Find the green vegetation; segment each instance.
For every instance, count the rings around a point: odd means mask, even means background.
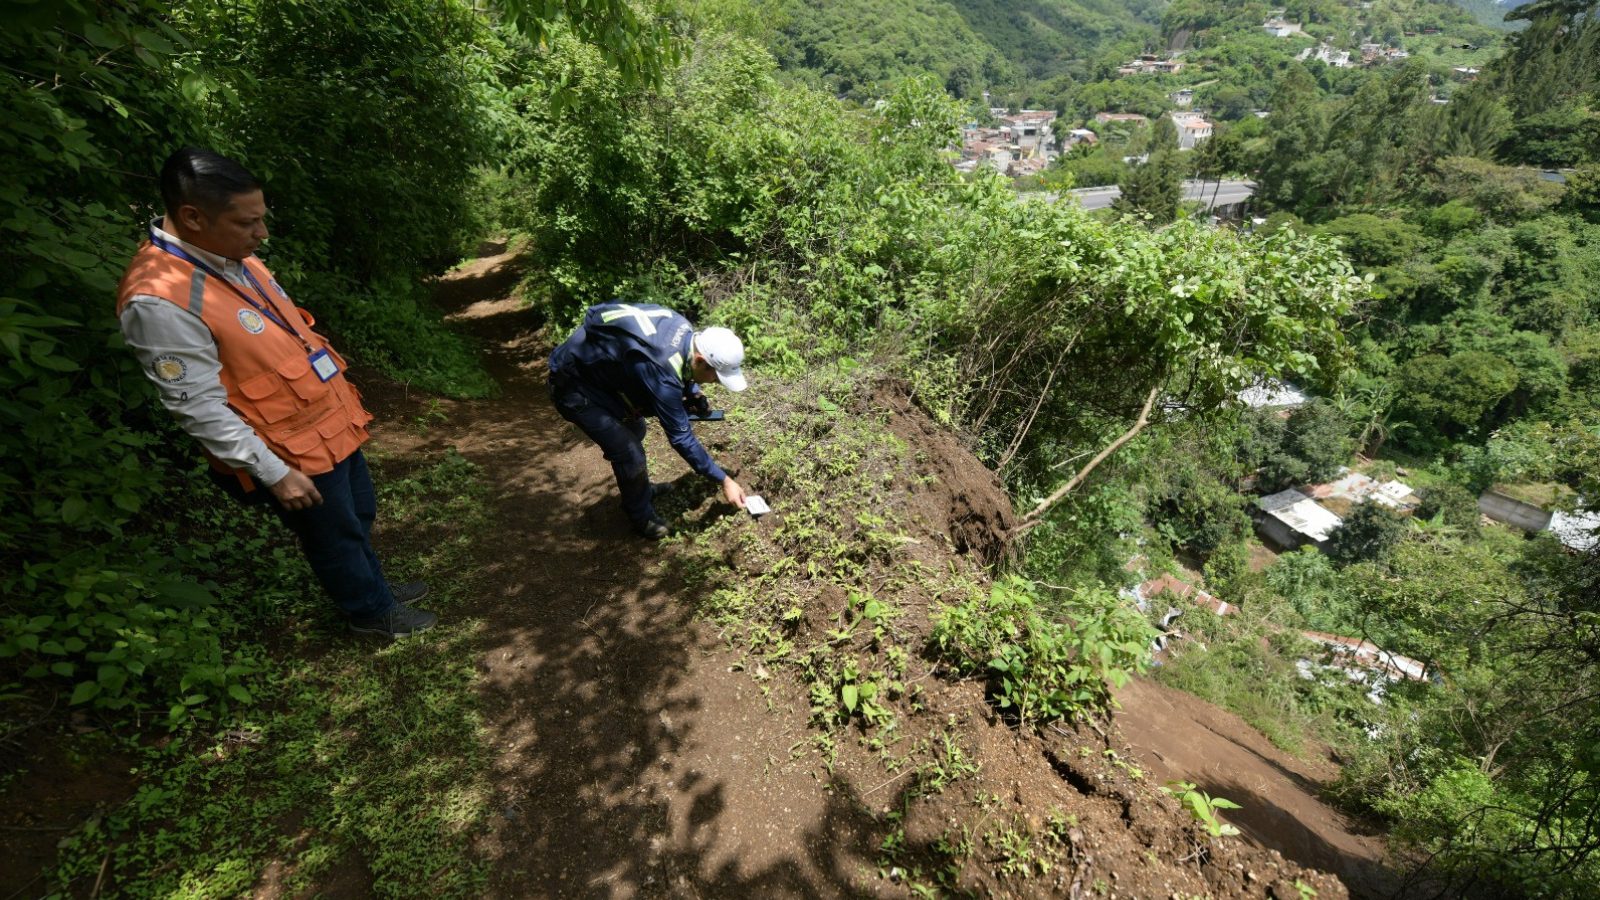
[[[1162,788],[1178,799],[1190,812],[1196,821],[1200,822],[1213,837],[1237,836],[1240,832],[1236,827],[1221,821],[1216,813],[1219,809],[1241,809],[1240,805],[1221,797],[1212,797],[1207,793],[1198,789],[1195,783],[1176,781]]]
[[[1243,612],[1226,618],[1188,608],[1163,678],[1234,709],[1289,748],[1315,734],[1350,761],[1336,791],[1345,803],[1383,817],[1443,882],[1526,896],[1577,896],[1597,879],[1600,575],[1594,556],[1478,523],[1473,496],[1489,484],[1540,484],[1551,499],[1600,499],[1600,95],[1600,34],[1593,3],[1530,3],[1521,32],[1489,31],[1452,6],[1419,0],[1289,5],[1308,36],[1265,35],[1266,4],[1050,2],[693,3],[667,11],[617,2],[143,2],[34,4],[4,32],[0,148],[19,168],[0,194],[0,220],[15,238],[0,249],[0,400],[3,678],[10,702],[88,710],[145,743],[136,799],[69,837],[56,879],[63,890],[111,865],[131,895],[237,894],[283,859],[289,891],[315,884],[358,847],[383,894],[473,894],[486,876],[469,843],[488,799],[464,622],[384,651],[269,636],[321,621],[302,567],[273,528],[222,503],[119,346],[109,307],[116,273],[155,208],[148,175],[175,144],[210,143],[261,172],[276,215],[269,259],[289,291],[325,317],[358,364],[425,391],[480,397],[492,388],[467,346],[426,306],[426,283],[491,227],[518,233],[538,263],[523,291],[557,325],[611,296],[660,302],[743,333],[764,389],[736,414],[738,452],[767,491],[795,501],[763,527],[696,512],[673,548],[705,615],[725,630],[758,682],[780,675],[803,685],[824,762],[852,739],[895,774],[901,804],[977,774],[957,733],[911,728],[932,676],[978,680],[1017,727],[1099,714],[1114,684],[1142,666],[1151,629],[1116,592],[1137,576],[1186,565]],[[1039,183],[1122,184],[1123,209],[1095,217],[1072,205],[1020,201],[1000,177],[952,175],[947,152],[985,88],[998,104],[1049,104],[1067,126],[1112,109],[1157,119],[1072,153]],[[1271,555],[1249,538],[1251,494],[1330,478],[1351,463],[1425,488],[1409,521],[1368,503],[1351,510],[1331,549]],[[465,461],[447,456],[425,471],[379,479],[403,542],[398,568],[462,574],[482,490]],[[942,476],[894,426],[905,403],[924,409],[999,475],[1019,515],[948,536],[912,506]],[[883,855],[926,890],[956,888],[963,861],[982,851],[1018,879],[1044,873],[1061,859],[1062,835],[997,821],[947,833],[915,864],[891,831]],[[1254,177],[1261,228],[1213,228],[1183,210],[1175,185],[1188,174]],[[1428,679],[1356,684],[1304,628],[1364,638],[1425,664]],[[1323,39],[1403,43],[1411,59],[1357,69],[1294,59]],[[1289,415],[1239,412],[1234,397],[1261,378],[1292,378],[1319,398]],[[1167,113],[1180,87],[1215,114],[1221,129],[1197,151],[1179,152]],[[1183,73],[1116,77],[1132,53],[1183,47]],[[1185,804],[1219,837],[1218,801],[1183,786]]]
[[[54,877],[62,893],[96,882],[103,866],[116,873],[115,888],[122,896],[233,896],[257,886],[267,870],[284,891],[301,891],[338,870],[370,875],[373,890],[387,896],[476,896],[486,873],[470,844],[489,812],[488,759],[476,706],[471,645],[477,623],[456,619],[423,638],[377,650],[371,643],[328,642],[310,625],[327,614],[310,574],[295,554],[281,552],[275,566],[250,568],[271,579],[270,605],[254,610],[250,630],[287,634],[286,646],[263,647],[230,630],[222,635],[266,668],[251,684],[253,695],[232,694],[247,707],[217,710],[213,728],[191,728],[138,749],[139,786],[130,800],[66,838]],[[386,525],[402,535],[389,559],[390,570],[429,579],[436,588],[429,602],[448,609],[469,587],[471,532],[483,525],[483,486],[471,464],[452,452],[405,478],[380,463],[377,474]],[[284,546],[264,515],[243,524],[255,546]],[[219,534],[236,533],[241,522],[213,523]]]
[[[1111,686],[1120,687],[1132,673],[1144,669],[1147,646],[1152,636],[1146,622],[1108,591],[1071,594],[1046,616],[1035,588],[1028,582],[1016,578],[996,583],[987,595],[938,610],[934,615],[932,641],[939,654],[961,672],[988,672],[995,682],[993,690],[998,706],[1025,721],[1062,718],[1109,706]]]

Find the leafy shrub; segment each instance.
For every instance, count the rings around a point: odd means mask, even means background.
[[[1481,515],[1478,509],[1476,498],[1466,487],[1450,482],[1441,482],[1424,487],[1418,491],[1419,504],[1414,513],[1417,518],[1425,520],[1438,519],[1442,524],[1459,530],[1465,534],[1475,535],[1479,529]]]
[[[1031,582],[1013,576],[995,583],[988,594],[936,610],[931,641],[937,654],[961,673],[988,673],[997,704],[1027,722],[1071,717],[1106,708],[1111,701],[1110,685],[1118,686],[1146,666],[1153,631],[1147,622],[1108,590],[1074,592],[1060,604],[1057,616],[1046,615],[1044,602]]]
[[[1374,502],[1365,502],[1356,506],[1331,537],[1328,552],[1329,557],[1343,564],[1382,560],[1405,535],[1406,527],[1404,520],[1396,513]]]

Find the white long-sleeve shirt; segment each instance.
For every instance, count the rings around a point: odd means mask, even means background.
[[[182,429],[225,465],[249,472],[261,484],[271,486],[289,474],[289,466],[268,448],[254,430],[228,405],[226,390],[220,379],[221,363],[214,337],[200,315],[159,297],[137,294],[130,298],[119,318],[124,339],[141,362],[144,373],[157,388],[163,405],[174,415]],[[181,248],[242,288],[248,289],[243,263],[216,255],[183,241],[161,229],[162,219],[155,219],[150,227],[154,236]]]

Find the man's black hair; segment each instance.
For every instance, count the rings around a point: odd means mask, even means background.
[[[228,208],[235,196],[260,189],[262,185],[249,171],[236,161],[210,150],[192,147],[184,147],[170,155],[163,164],[160,175],[160,189],[167,212],[174,212],[183,205],[192,205],[209,214]]]

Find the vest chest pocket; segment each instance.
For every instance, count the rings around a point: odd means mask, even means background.
[[[320,379],[312,368],[307,358],[298,354],[277,365],[277,372],[301,401],[310,401],[323,398],[330,390],[327,384]]]
[[[239,391],[250,401],[266,424],[275,424],[293,415],[302,405],[296,395],[285,389],[282,378],[275,372],[269,371],[239,383]]]

